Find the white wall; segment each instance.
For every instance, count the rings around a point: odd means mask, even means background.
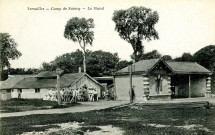
[[[126,76],[117,76],[116,75],[115,80],[116,96],[117,100],[128,100],[130,99],[129,95],[130,85],[130,76],[128,75]],[[166,75],[162,75],[162,91],[158,94],[156,91],[155,76],[149,76],[149,84],[150,96],[165,95],[169,95],[168,82],[168,77],[170,77]],[[133,75],[132,78],[132,85],[136,87],[134,87],[135,96],[135,100],[137,101],[141,101],[145,100],[143,98],[144,93],[143,84],[143,76],[141,75]]]
[[[22,89],[21,98],[28,99],[43,99],[46,94],[48,93],[49,89],[40,89],[40,92],[39,93],[35,93],[35,89]],[[12,93],[11,91],[11,97],[14,98],[18,98],[18,94],[17,89],[14,89]]]
[[[116,75],[115,80],[116,95],[117,100],[128,100],[131,98],[129,98],[130,82],[130,76],[117,76]],[[143,96],[144,92],[143,87],[143,79],[142,75],[133,75],[132,78],[132,85],[136,87],[134,87],[135,99],[137,101],[139,101],[143,100]]]
[[[11,95],[10,90],[1,90],[0,93],[0,100],[7,100],[11,99]]]

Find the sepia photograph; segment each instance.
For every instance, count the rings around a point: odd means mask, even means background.
[[[100,0],[0,0],[0,102],[0,135],[215,135],[215,0]]]

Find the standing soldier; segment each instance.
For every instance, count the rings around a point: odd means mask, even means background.
[[[72,102],[76,103],[77,101],[77,96],[78,90],[76,89],[74,89],[72,93],[72,98],[70,102]]]
[[[21,99],[21,91],[22,90],[18,89],[18,99]]]
[[[131,96],[132,104],[134,102],[135,98],[134,86],[132,86],[131,93],[130,92],[129,90],[129,96],[131,94]]]

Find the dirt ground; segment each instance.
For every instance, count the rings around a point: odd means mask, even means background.
[[[181,134],[185,135],[196,134],[214,134],[215,132],[214,128],[215,120],[214,114],[215,108],[213,107],[208,109],[204,108],[187,108],[179,109],[181,108],[169,109],[144,109],[132,107],[136,104],[131,105],[127,104],[129,102],[123,101],[100,101],[98,102],[83,102],[81,106],[76,106],[68,108],[61,109],[57,109],[41,110],[23,112],[13,113],[7,113],[7,117],[4,113],[5,118],[1,118],[2,124],[0,129],[2,129],[2,133],[6,135],[16,134],[31,135],[61,135],[68,134],[98,134],[105,135],[112,134],[119,135],[123,134],[127,135],[140,134],[140,135],[145,134]],[[192,98],[190,99],[177,99],[169,101],[160,100],[146,102],[145,104],[156,103],[163,103],[166,105],[172,105],[168,103],[182,103],[202,101],[209,101],[210,103],[214,103],[214,98],[209,99],[205,98]],[[36,114],[44,114],[42,115],[31,115],[33,111]],[[19,116],[25,116],[23,117],[9,117],[12,116]],[[74,112],[80,112],[78,113],[72,113]]]
[[[83,105],[77,106],[75,106],[67,108],[54,109],[40,110],[36,110],[21,112],[6,113],[2,113],[1,112],[0,117],[8,117],[19,116],[23,116],[37,114],[58,114],[67,113],[80,112],[84,112],[94,110],[106,109],[107,108],[118,106],[129,103],[127,102],[129,101],[110,101],[100,100],[102,101],[94,102],[79,102]]]
[[[106,109],[107,108],[120,106],[129,103],[129,101],[111,101],[101,100],[97,102],[79,102],[83,105],[77,106],[75,106],[67,108],[54,109],[50,109],[44,110],[46,109],[40,110],[35,110],[22,112],[6,113],[2,113],[1,112],[0,117],[8,117],[19,116],[23,116],[37,114],[58,114],[67,113],[80,112],[84,112],[94,110]],[[204,97],[200,98],[187,98],[168,100],[155,100],[143,101],[142,103],[150,104],[151,103],[168,103],[193,102],[204,101],[208,101],[213,104],[215,104],[215,98],[207,98]]]

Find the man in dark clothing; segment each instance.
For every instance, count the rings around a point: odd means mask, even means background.
[[[129,94],[132,102],[132,104],[135,99],[135,96],[134,87],[133,85],[131,91],[129,91]]]
[[[136,100],[135,99],[135,98],[134,85],[133,87],[132,85],[131,95],[132,93],[131,98],[132,96],[132,101]]]

